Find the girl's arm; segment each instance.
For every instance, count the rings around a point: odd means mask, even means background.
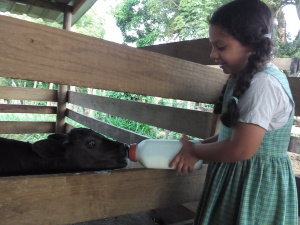
[[[187,137],[183,136],[180,141],[184,144],[183,145],[179,153],[173,159],[170,164],[171,167],[176,165],[178,172],[191,172],[195,163],[199,160],[213,161],[218,162],[233,162],[246,160],[252,157],[257,151],[262,141],[266,131],[265,129],[255,124],[243,123],[239,122],[234,128],[231,138],[226,139],[221,141],[205,144],[195,144],[189,141]]]
[[[218,139],[218,134],[217,134],[213,136],[203,140],[200,142],[203,144],[216,142]]]

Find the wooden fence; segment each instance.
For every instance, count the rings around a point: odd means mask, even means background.
[[[75,86],[109,90],[213,104],[217,99],[227,76],[218,69],[204,65],[213,63],[208,58],[207,40],[200,40],[148,47],[143,49],[138,49],[58,29],[6,17],[0,15],[0,76]],[[2,224],[67,224],[103,218],[184,203],[198,201],[205,177],[206,165],[202,169],[189,174],[179,174],[174,171],[139,169],[124,169],[102,174],[92,173],[10,177],[0,178],[0,216]],[[111,98],[68,91],[64,93],[60,91],[30,88],[2,87],[0,89],[0,99],[9,99],[57,102],[63,100],[68,103],[177,132],[201,138],[206,138],[213,134],[217,128],[217,117],[210,112],[177,108]],[[67,107],[63,114],[69,118],[117,140],[128,143],[139,142],[147,137],[126,130],[81,114]],[[31,133],[54,133],[57,126],[56,122],[21,121],[0,121],[0,134]],[[57,114],[57,107],[49,106],[15,105],[1,104],[0,113],[30,113]],[[300,116],[300,79],[291,76],[289,80],[296,103],[296,114]],[[291,59],[275,59],[274,61],[281,69],[290,70]],[[73,127],[66,123],[63,127],[66,132]]]

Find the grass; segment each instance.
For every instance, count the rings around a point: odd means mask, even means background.
[[[49,121],[54,122],[56,118],[56,115],[46,114],[28,114],[22,113],[18,114],[14,113],[0,113],[0,121]],[[46,139],[49,134],[0,134],[0,137],[11,139],[19,140],[32,143],[42,139]]]

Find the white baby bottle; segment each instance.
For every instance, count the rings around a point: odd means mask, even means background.
[[[130,145],[129,154],[129,159],[134,162],[138,162],[146,168],[160,169],[175,169],[175,167],[171,168],[169,166],[169,164],[179,151],[182,147],[182,143],[178,140],[156,139],[146,139],[137,144]],[[200,169],[203,161],[199,160],[194,166],[194,169]],[[191,140],[192,142],[199,143],[199,141]]]

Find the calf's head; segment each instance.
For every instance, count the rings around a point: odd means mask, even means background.
[[[39,154],[43,158],[51,160],[59,160],[63,159],[67,164],[82,170],[98,170],[124,168],[127,164],[128,146],[119,142],[111,140],[98,133],[86,128],[74,128],[67,134],[53,134],[48,136],[48,139],[39,141],[33,144],[33,150]]]

